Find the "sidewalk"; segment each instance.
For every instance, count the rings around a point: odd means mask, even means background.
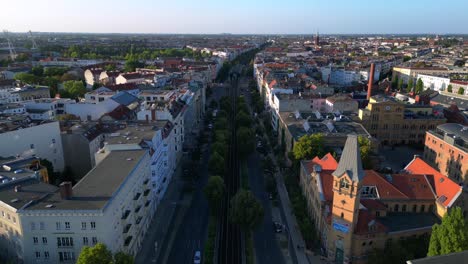
[[[167,188],[166,193],[159,204],[144,240],[142,247],[137,255],[135,259],[135,263],[156,263],[161,253],[167,251],[162,247],[167,247],[168,241],[167,235],[168,231],[172,230],[171,225],[174,222],[173,219],[175,212],[179,210],[181,206],[180,201],[183,196],[183,193],[181,193],[183,182],[181,178],[181,169],[179,167],[174,174],[172,179]]]

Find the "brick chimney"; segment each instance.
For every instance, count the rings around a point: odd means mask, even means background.
[[[371,63],[369,75],[368,89],[367,94],[367,100],[369,100],[372,94],[372,87],[374,80],[375,63]]]
[[[152,104],[150,108],[151,110],[151,121],[156,121],[156,105],[154,104]]]
[[[72,183],[69,181],[65,181],[67,182],[62,182],[59,186],[61,198],[65,200],[69,200],[73,196],[72,189]]]

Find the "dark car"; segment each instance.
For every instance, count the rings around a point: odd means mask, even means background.
[[[282,224],[278,222],[274,222],[273,225],[274,225],[274,229],[276,233],[281,233],[283,228]]]

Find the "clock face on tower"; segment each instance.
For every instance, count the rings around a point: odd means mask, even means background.
[[[390,106],[386,106],[385,109],[386,110],[388,111],[392,108]]]

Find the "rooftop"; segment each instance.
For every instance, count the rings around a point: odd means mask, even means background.
[[[147,152],[146,150],[131,150],[125,151],[113,151],[100,163],[93,169],[73,187],[73,195],[71,199],[67,200],[62,199],[57,191],[46,198],[35,203],[29,206],[28,209],[33,210],[64,210],[100,210],[104,209],[109,200],[115,196],[126,179],[139,164],[141,160]]]
[[[432,228],[433,225],[440,223],[440,219],[432,213],[387,213],[386,217],[382,217],[378,218],[378,221],[387,227],[389,232],[395,232],[408,230],[412,229],[428,227],[428,228]]]

